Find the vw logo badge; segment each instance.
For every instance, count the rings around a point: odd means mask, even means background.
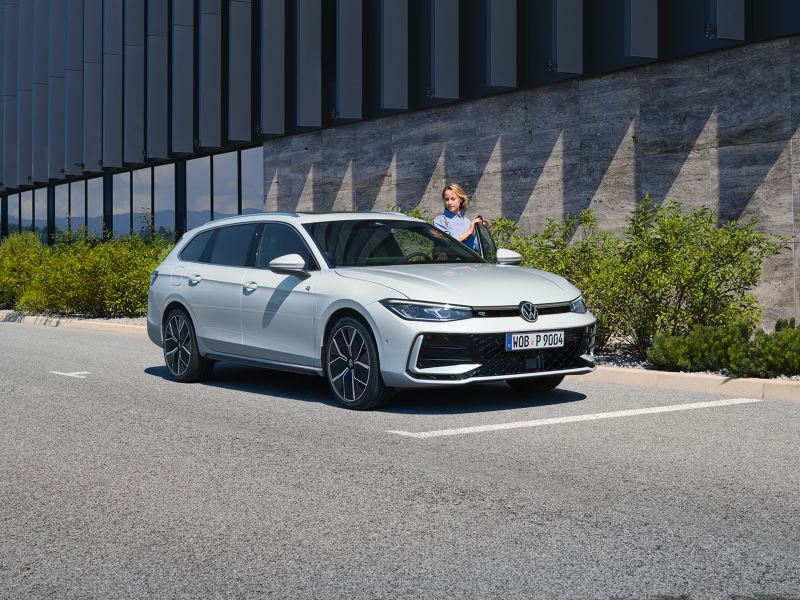
[[[526,321],[531,322],[535,322],[538,318],[538,311],[535,305],[528,301],[520,302],[520,309],[521,315]]]

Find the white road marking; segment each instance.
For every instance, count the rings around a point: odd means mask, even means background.
[[[85,379],[90,372],[77,372],[67,373],[54,371],[50,371],[50,373],[68,377],[76,378],[81,379]]]
[[[710,408],[764,402],[760,399],[737,398],[714,401],[674,405],[600,413],[551,418],[487,425],[419,432],[414,432],[391,430],[386,432],[407,437],[418,438],[428,438],[469,434],[503,430],[534,427],[623,417]]]

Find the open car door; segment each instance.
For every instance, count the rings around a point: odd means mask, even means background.
[[[479,253],[487,262],[496,263],[497,261],[497,249],[494,241],[489,232],[488,228],[482,224],[476,224],[477,239],[479,244]]]

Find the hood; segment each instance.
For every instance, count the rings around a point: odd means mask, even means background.
[[[504,306],[518,305],[521,301],[529,301],[538,304],[562,303],[572,301],[580,295],[580,291],[573,285],[561,277],[547,272],[521,267],[479,263],[475,264],[414,264],[385,267],[355,267],[334,269],[341,277],[377,283],[397,291],[400,297],[406,297],[410,299],[463,305],[475,307]]]

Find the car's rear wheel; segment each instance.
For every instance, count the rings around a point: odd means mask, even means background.
[[[174,309],[168,315],[164,329],[163,349],[166,366],[174,380],[187,383],[201,381],[209,375],[213,367],[214,361],[201,356],[198,349],[194,327],[187,313],[181,309]]]
[[[351,317],[343,317],[334,324],[326,340],[324,355],[326,376],[331,389],[338,401],[349,409],[366,410],[382,406],[389,402],[395,392],[384,385],[380,372],[377,349],[371,333],[365,324],[359,320]]]
[[[564,379],[564,375],[553,375],[549,376],[545,376],[520,379],[510,379],[506,381],[515,391],[531,393],[541,393],[549,391],[557,387]]]

